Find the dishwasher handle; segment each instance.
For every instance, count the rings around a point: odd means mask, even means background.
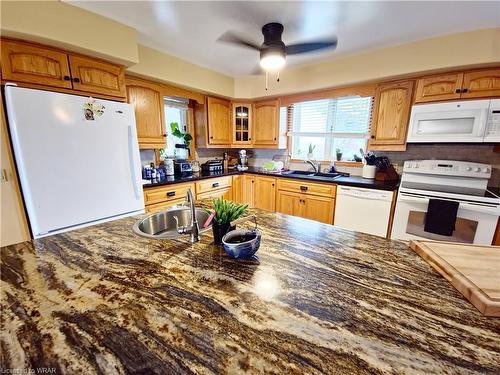
[[[365,189],[347,187],[339,186],[338,188],[337,195],[342,196],[346,196],[363,199],[372,200],[378,200],[391,201],[392,199],[393,192],[381,191]]]

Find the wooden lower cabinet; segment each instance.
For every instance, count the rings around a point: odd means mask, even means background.
[[[334,199],[325,197],[317,196],[294,192],[279,190],[277,194],[277,211],[286,214],[305,218],[329,224],[333,224],[334,210]]]
[[[276,187],[276,178],[263,177],[259,176],[255,178],[254,195],[254,207],[265,210],[270,211],[275,211],[275,205],[276,197],[275,199]]]
[[[308,195],[303,199],[302,208],[302,215],[298,215],[300,216],[309,219],[329,224],[333,224],[334,212],[334,199],[317,196]]]
[[[196,183],[196,200],[209,199],[213,199],[221,197],[228,200],[232,200],[232,176],[221,176],[223,177],[214,178],[198,181]]]
[[[301,216],[302,194],[293,192],[283,191],[278,191],[276,197],[276,210],[281,213],[294,216]]]
[[[242,200],[242,203],[248,204],[250,207],[254,207],[254,200],[255,182],[256,176],[252,175],[248,175],[246,174],[242,176],[243,178]]]
[[[333,223],[336,186],[331,184],[327,184],[313,183],[306,181],[287,179],[283,178],[277,180],[276,211],[286,214],[305,218],[329,224]]]
[[[243,203],[243,175],[234,175],[236,176],[232,176],[232,200],[237,203]]]
[[[276,191],[276,178],[252,175],[243,175],[243,203],[245,203],[252,207],[258,208],[269,211],[275,211],[276,203],[276,199],[275,195]]]

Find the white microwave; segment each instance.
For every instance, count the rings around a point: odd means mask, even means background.
[[[431,104],[417,104],[412,107],[407,142],[414,143],[433,142],[431,143],[446,142],[500,142],[500,99],[488,100],[480,100],[462,101]]]

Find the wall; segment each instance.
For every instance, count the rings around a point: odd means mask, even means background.
[[[2,36],[18,38],[49,45],[88,55],[105,59],[127,66],[129,73],[166,82],[187,88],[229,97],[234,97],[234,78],[225,75],[160,52],[137,43],[137,30],[122,24],[63,2],[55,0],[53,1],[1,1],[0,6],[0,31]]]
[[[145,78],[151,78],[167,82],[185,88],[193,88],[207,93],[214,93],[223,96],[230,97],[234,97],[234,79],[228,76],[200,66],[191,63],[173,56],[168,55],[151,48],[139,44],[139,63],[128,68],[127,71]]]
[[[25,39],[75,51],[97,57],[108,59],[126,65],[137,64],[139,57],[137,46],[137,31],[132,28],[109,19],[58,1],[2,1],[0,6],[1,12],[0,24],[1,35]]]
[[[481,64],[490,64],[500,62],[500,28],[478,30],[439,37],[393,47],[381,49],[303,67],[285,69],[280,75],[280,82],[270,79],[269,91],[265,92],[265,76],[256,76],[236,77],[235,82],[235,98],[252,98],[273,95],[280,95],[314,90],[346,85],[413,73],[464,66],[471,66]]]

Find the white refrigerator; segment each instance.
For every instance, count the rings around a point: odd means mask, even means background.
[[[74,95],[23,88],[7,85],[5,89],[6,108],[11,138],[23,197],[33,237],[37,238],[144,212],[144,205],[141,181],[141,167],[133,106],[129,104]]]

